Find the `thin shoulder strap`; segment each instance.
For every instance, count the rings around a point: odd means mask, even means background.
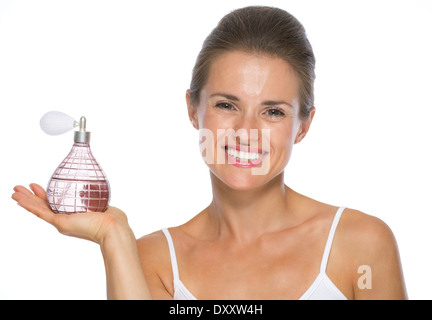
[[[343,212],[345,208],[344,207],[340,207],[337,211],[334,217],[333,222],[331,226],[326,244],[321,263],[320,269],[320,273],[325,273],[331,248],[332,246],[334,236],[338,223]]]
[[[167,228],[163,228],[162,231],[164,234],[166,238],[168,243],[170,256],[172,268],[173,275],[173,279],[174,281],[179,280],[179,275],[177,261],[174,247],[173,243],[172,238]]]

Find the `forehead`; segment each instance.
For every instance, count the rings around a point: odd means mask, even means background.
[[[208,79],[205,88],[207,93],[217,92],[219,91],[233,94],[237,96],[245,98],[286,99],[291,101],[298,100],[298,79],[295,71],[286,61],[280,58],[258,54],[248,53],[240,51],[233,51],[222,54],[213,61],[210,67]]]

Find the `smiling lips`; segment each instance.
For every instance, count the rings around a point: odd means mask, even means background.
[[[269,153],[259,148],[253,148],[248,146],[242,145],[238,145],[234,146],[224,146],[226,158],[228,160],[228,164],[231,164],[237,167],[245,168],[249,168],[257,166],[262,163],[262,159]]]

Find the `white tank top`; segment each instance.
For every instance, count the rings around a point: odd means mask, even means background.
[[[329,278],[326,273],[326,269],[330,252],[332,245],[335,231],[344,208],[345,207],[340,207],[336,213],[331,226],[321,262],[319,273],[312,284],[298,300],[347,300],[343,293],[341,292]],[[171,261],[173,274],[174,293],[173,300],[197,300],[190,292],[180,280],[176,256],[172,239],[169,232],[165,227],[162,230],[168,242]]]

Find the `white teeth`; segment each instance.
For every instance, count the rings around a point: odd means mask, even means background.
[[[262,157],[263,155],[259,153],[251,152],[251,153],[243,151],[239,151],[235,149],[231,148],[229,148],[228,147],[227,152],[230,156],[238,158],[240,160],[256,160]]]

